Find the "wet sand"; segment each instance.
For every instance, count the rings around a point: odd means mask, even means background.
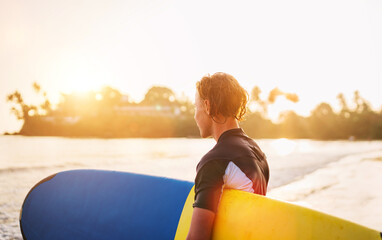
[[[298,180],[284,186],[271,190],[268,194],[270,197],[295,203],[351,221],[376,230],[382,231],[382,151],[377,151],[364,154],[349,156],[337,162],[334,162]]]

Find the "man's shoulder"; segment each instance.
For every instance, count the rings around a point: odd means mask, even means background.
[[[216,160],[218,159],[222,161],[229,161],[242,156],[243,155],[250,155],[251,153],[251,149],[250,146],[252,145],[245,141],[247,140],[245,139],[241,138],[233,138],[229,139],[225,139],[224,141],[219,142],[208,152],[203,156],[197,166],[197,171],[203,167],[204,165],[210,161]]]
[[[225,154],[221,152],[221,145],[217,144],[213,147],[213,148],[202,157],[197,166],[197,172],[206,164],[214,160],[228,160],[227,156],[225,156]]]

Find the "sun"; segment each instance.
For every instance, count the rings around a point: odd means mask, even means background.
[[[98,90],[102,87],[102,83],[98,83],[93,80],[83,79],[85,78],[79,78],[78,80],[74,79],[71,83],[69,87],[72,91],[77,92],[83,92],[94,91]]]
[[[58,61],[51,65],[51,73],[59,76],[60,80],[60,90],[67,93],[74,92],[86,92],[99,90],[101,87],[109,84],[111,74],[108,66],[102,65],[97,61],[90,58],[85,54],[78,56],[75,52],[71,51],[61,52],[60,56]]]
[[[107,85],[106,80],[99,77],[101,76],[97,76],[89,70],[84,69],[81,71],[73,71],[67,74],[65,78],[64,91],[67,92],[84,92],[95,91],[99,90],[103,86]]]

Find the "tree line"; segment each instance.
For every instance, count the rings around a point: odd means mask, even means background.
[[[76,93],[62,94],[59,103],[53,106],[39,84],[33,82],[33,88],[43,99],[39,105],[27,104],[19,91],[15,91],[7,96],[7,100],[11,106],[10,110],[19,120],[23,121],[23,125],[19,132],[14,134],[30,136],[102,137],[113,138],[136,137],[152,138],[167,137],[199,137],[199,131],[193,118],[194,114],[194,107],[192,102],[185,96],[178,97],[170,88],[158,86],[150,88],[141,102],[134,102],[128,96],[109,86],[104,87],[99,91],[91,91],[80,94]],[[343,94],[337,96],[341,108],[340,112],[335,112],[329,103],[321,103],[313,109],[308,117],[301,116],[292,111],[286,111],[280,114],[279,123],[272,122],[268,116],[268,107],[275,102],[277,98],[284,97],[291,102],[299,102],[298,96],[293,93],[286,93],[277,88],[270,91],[265,99],[261,98],[261,89],[256,85],[252,90],[250,96],[250,103],[256,105],[256,110],[252,111],[248,110],[245,120],[239,124],[251,138],[305,138],[325,140],[342,139],[382,139],[382,109],[378,112],[372,110],[367,100],[362,97],[358,91],[354,92],[353,105],[356,107],[350,108]]]

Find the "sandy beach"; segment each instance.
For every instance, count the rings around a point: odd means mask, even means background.
[[[337,162],[334,162],[298,180],[284,186],[272,190],[267,194],[270,197],[294,203],[333,215],[365,226],[382,232],[382,151],[375,151],[346,157]]]

